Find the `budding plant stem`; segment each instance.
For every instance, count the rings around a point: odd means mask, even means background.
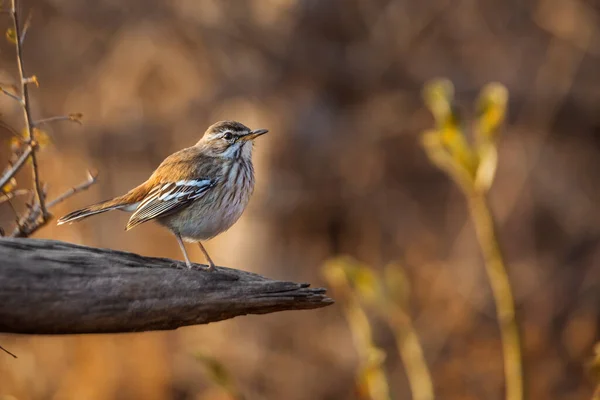
[[[465,194],[468,200],[471,216],[482,252],[486,268],[496,305],[496,310],[503,350],[504,368],[506,384],[506,400],[522,400],[524,395],[523,390],[523,381],[522,354],[518,325],[515,315],[515,304],[510,282],[507,271],[497,237],[495,224],[485,193],[474,190]]]

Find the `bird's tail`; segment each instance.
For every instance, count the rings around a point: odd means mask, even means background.
[[[72,212],[57,220],[57,224],[60,225],[67,223],[77,222],[91,216],[113,210],[126,209],[132,205],[128,202],[124,201],[123,196],[110,200],[94,204]]]

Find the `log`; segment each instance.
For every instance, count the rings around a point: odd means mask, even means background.
[[[16,239],[0,238],[0,332],[27,334],[67,334],[132,332],[175,329],[182,326],[209,323],[248,314],[263,314],[286,310],[314,309],[332,304],[333,300],[325,295],[326,289],[310,288],[309,284],[272,280],[257,274],[218,266],[215,271],[188,270],[182,262],[169,259],[145,257],[127,252],[81,246],[52,240]]]

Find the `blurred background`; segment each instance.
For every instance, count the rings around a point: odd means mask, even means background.
[[[522,334],[526,388],[530,399],[591,399],[594,383],[587,371],[600,325],[600,112],[600,3],[592,0],[423,0],[140,0],[118,1],[32,0],[21,3],[22,16],[32,11],[32,24],[24,44],[26,73],[37,75],[41,88],[32,90],[32,109],[37,118],[83,112],[84,127],[64,122],[47,129],[53,140],[40,155],[42,177],[50,186],[50,198],[85,180],[87,168],[98,169],[99,183],[56,208],[56,215],[123,193],[146,178],[166,155],[196,142],[211,123],[228,118],[271,132],[255,144],[256,190],[247,212],[231,230],[205,245],[217,264],[260,273],[275,279],[311,282],[315,286],[328,286],[321,270],[327,259],[349,254],[377,273],[392,262],[403,272],[410,314],[439,399],[502,399],[504,387],[501,345],[490,287],[464,198],[455,184],[429,162],[419,142],[421,132],[434,124],[419,94],[425,81],[441,75],[454,81],[458,103],[468,114],[480,88],[489,81],[501,81],[510,91],[509,114],[500,144],[498,174],[489,195],[512,282]],[[344,315],[343,297],[335,305],[318,310],[244,317],[170,332],[67,337],[0,336],[0,344],[18,355],[16,360],[0,352],[0,399],[228,399],[233,397],[206,368],[205,357],[215,358],[245,399],[367,399],[356,379],[361,355]],[[126,213],[110,213],[70,226],[49,225],[34,236],[179,259],[181,250],[169,232],[151,223],[125,233]],[[386,355],[383,366],[392,399],[410,399],[411,393],[392,330],[368,311],[374,342]],[[15,83],[14,45],[0,41],[0,83]],[[20,130],[23,116],[13,101],[0,96],[0,119]],[[6,203],[0,208],[1,226],[10,232],[15,217]],[[1,131],[3,159],[10,156],[10,133]],[[196,246],[187,247],[193,260],[204,262]],[[3,30],[11,25],[8,15],[0,15]],[[28,171],[16,178],[28,186]]]

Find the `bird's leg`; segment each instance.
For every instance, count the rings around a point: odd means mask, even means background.
[[[206,268],[203,268],[207,271],[213,271],[216,267],[214,263],[208,253],[200,241],[198,244],[205,257],[209,264],[210,265]]]
[[[180,234],[176,233],[175,232],[175,236],[180,247],[184,256],[187,267],[190,269],[192,268],[192,265],[187,254],[187,252]]]

